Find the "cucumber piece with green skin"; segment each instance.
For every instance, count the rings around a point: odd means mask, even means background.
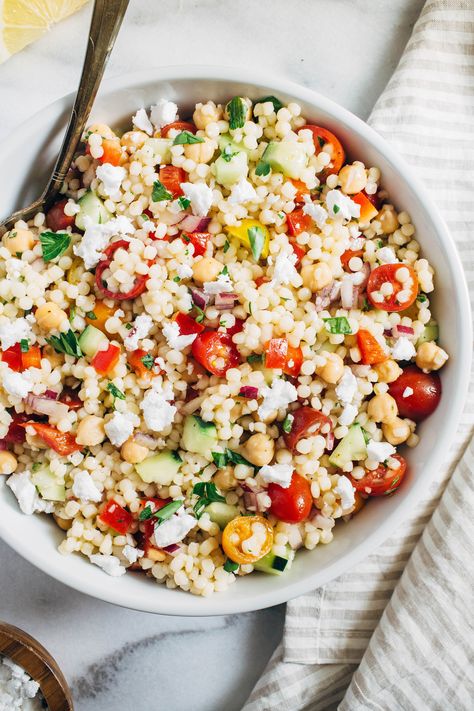
[[[221,530],[223,530],[229,522],[239,516],[239,511],[238,507],[221,502],[213,502],[204,508],[204,512],[209,514],[211,521],[218,524]]]
[[[218,441],[216,426],[213,423],[204,421],[198,416],[194,415],[190,415],[185,418],[182,439],[184,449],[190,452],[200,454],[211,459],[211,451],[215,449]]]
[[[221,134],[217,140],[220,151],[223,152],[228,146],[231,153],[243,152],[249,154],[250,150],[246,148],[243,144],[236,143],[233,139],[229,134]]]
[[[167,486],[172,483],[182,464],[182,460],[179,454],[173,450],[164,450],[148,458],[135,465],[136,470],[142,480],[147,483],[155,483],[160,485]]]
[[[417,347],[421,345],[422,343],[430,341],[437,341],[439,337],[439,328],[436,322],[429,321],[425,326],[423,331],[416,344]]]
[[[147,138],[144,144],[144,147],[149,147],[152,151],[155,157],[160,157],[159,164],[167,164],[171,163],[172,156],[171,153],[172,140],[167,138]]]
[[[231,188],[230,187],[241,180],[246,178],[248,174],[248,168],[247,155],[243,151],[239,151],[227,161],[221,155],[217,158],[213,165],[214,174],[217,182],[225,187]]]
[[[81,350],[84,354],[91,358],[106,344],[110,341],[103,332],[91,325],[87,325],[78,340]]]
[[[254,569],[268,574],[277,575],[282,575],[290,569],[295,553],[287,544],[286,548],[286,556],[276,555],[271,551],[253,564]]]
[[[320,347],[320,351],[325,352],[335,352],[340,346],[340,344],[334,344],[327,340]]]
[[[64,502],[66,498],[64,480],[56,476],[49,468],[45,466],[31,473],[31,480],[37,489],[42,498],[49,501],[53,501]]]
[[[81,230],[86,230],[84,218],[89,217],[94,224],[103,224],[109,221],[112,217],[111,213],[106,209],[102,200],[92,190],[88,190],[78,201],[78,203],[80,210],[75,217],[75,226]]]
[[[299,179],[303,170],[307,167],[308,162],[308,158],[302,145],[295,141],[282,140],[278,142],[272,141],[269,143],[262,157],[262,161],[268,163],[273,170],[291,178]]]
[[[362,427],[358,424],[353,424],[349,429],[348,433],[341,440],[330,456],[329,459],[330,464],[339,468],[343,468],[347,464],[352,461],[358,461],[366,459],[367,455],[367,449]]]

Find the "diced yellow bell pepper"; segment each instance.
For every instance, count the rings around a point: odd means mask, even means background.
[[[115,313],[115,307],[111,307],[107,306],[104,302],[100,301],[96,301],[94,309],[92,313],[94,314],[95,318],[91,318],[87,315],[85,319],[87,324],[91,325],[105,333],[107,332],[105,325],[106,321]]]
[[[269,251],[270,236],[267,228],[258,221],[253,219],[242,219],[240,226],[230,226],[226,227],[228,234],[239,239],[242,244],[251,252],[251,246],[248,232],[250,228],[259,227],[264,234],[264,243],[260,257],[266,259],[264,258],[268,257]]]

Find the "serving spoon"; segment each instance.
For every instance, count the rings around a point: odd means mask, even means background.
[[[95,0],[89,32],[88,43],[80,81],[63,141],[51,176],[41,196],[30,205],[15,212],[0,223],[0,237],[12,227],[16,221],[22,220],[26,222],[34,217],[36,213],[48,210],[56,200],[84,130],[108,60],[123,20],[130,0]]]

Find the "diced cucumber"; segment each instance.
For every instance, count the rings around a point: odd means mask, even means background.
[[[271,385],[275,377],[275,369],[266,368],[263,363],[257,363],[252,365],[253,370],[256,370],[262,372],[266,385]]]
[[[84,217],[88,217],[96,224],[102,224],[108,222],[112,216],[106,208],[102,200],[92,191],[92,190],[88,190],[78,201],[78,203],[80,210],[75,217],[75,224],[80,230],[85,230]]]
[[[214,163],[213,166],[216,181],[225,187],[230,187],[234,184],[247,177],[248,169],[247,156],[245,152],[241,151],[231,157],[229,161],[225,160],[222,156],[219,156]]]
[[[104,333],[92,325],[88,325],[84,330],[78,339],[80,347],[83,353],[89,357],[92,358],[105,343],[108,343],[108,338]]]
[[[425,326],[423,331],[416,344],[418,346],[425,342],[432,341],[437,341],[439,337],[439,328],[436,322],[430,320]]]
[[[186,417],[184,423],[182,440],[184,449],[190,452],[200,454],[211,459],[211,451],[216,447],[218,440],[216,427],[213,423],[204,421],[199,416],[191,415]]]
[[[343,468],[347,464],[352,461],[359,461],[367,458],[367,450],[364,435],[361,426],[356,423],[351,426],[347,434],[339,443],[330,456],[329,459],[330,464],[339,468]]]
[[[171,163],[171,152],[172,140],[167,138],[147,138],[144,144],[144,147],[150,147],[155,157],[159,157],[159,164],[166,164]]]
[[[320,352],[335,352],[340,346],[340,344],[334,344],[327,340],[320,347]]]
[[[219,136],[218,141],[218,146],[222,153],[229,145],[229,148],[232,153],[243,152],[248,155],[249,151],[243,144],[237,143],[234,140],[229,134],[224,134]]]
[[[204,512],[208,513],[211,521],[218,524],[222,531],[230,521],[239,516],[239,511],[238,507],[221,502],[213,502],[205,507]]]
[[[173,450],[164,450],[150,457],[140,463],[135,465],[136,471],[144,482],[149,483],[154,483],[166,486],[170,485],[173,481],[181,466],[182,460],[178,453]]]
[[[287,544],[286,549],[286,555],[284,556],[276,555],[271,551],[253,564],[254,568],[255,569],[268,574],[281,575],[290,569],[295,553]]]
[[[64,502],[66,497],[64,480],[57,477],[46,465],[31,474],[31,480],[37,489],[42,498],[46,500]]]
[[[272,169],[288,177],[296,179],[300,178],[302,172],[306,167],[308,163],[308,158],[301,143],[294,141],[283,140],[278,142],[273,141],[269,143],[262,157],[263,161],[269,164]]]

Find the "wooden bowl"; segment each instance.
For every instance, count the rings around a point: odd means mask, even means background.
[[[8,657],[26,671],[40,686],[41,691],[48,705],[49,711],[73,711],[73,703],[71,693],[65,678],[55,660],[41,644],[23,630],[4,622],[0,622],[0,654]]]

